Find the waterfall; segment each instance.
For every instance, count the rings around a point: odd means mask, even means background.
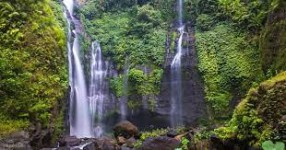
[[[127,109],[128,93],[128,82],[129,66],[128,59],[125,60],[124,68],[123,83],[123,95],[120,99],[120,108],[121,120],[126,120],[127,113]]]
[[[183,0],[178,0],[178,25],[179,23],[178,31],[180,35],[177,44],[177,50],[176,54],[171,63],[171,89],[171,97],[170,101],[171,107],[170,118],[171,126],[174,127],[180,125],[182,125],[183,122],[182,117],[182,96],[181,71],[181,59],[183,51],[182,45],[183,41],[184,32],[183,17]]]
[[[143,109],[147,110],[148,108],[148,100],[149,96],[145,95],[143,95],[142,98]],[[146,75],[147,76],[148,75],[147,66],[144,66],[143,71],[145,76]]]
[[[90,107],[92,115],[92,126],[94,127],[95,137],[100,137],[103,133],[103,129],[104,127],[102,122],[104,111],[104,101],[108,99],[108,95],[107,90],[108,92],[107,82],[105,81],[107,74],[107,66],[108,66],[107,62],[104,62],[102,58],[102,54],[100,44],[97,42],[93,42],[92,44],[91,59],[91,66],[90,73],[91,77],[90,80],[89,91]]]
[[[63,2],[65,5],[67,10],[65,15],[68,21],[68,27],[69,31],[68,36],[68,44],[67,42],[68,47],[69,69],[69,82],[71,90],[70,95],[70,135],[75,136],[79,138],[89,137],[93,137],[91,126],[91,122],[88,104],[87,90],[86,85],[84,73],[80,58],[79,52],[80,48],[78,38],[78,34],[79,30],[77,26],[75,26],[74,34],[74,38],[72,38],[72,33],[70,24],[75,22],[75,18],[73,16],[73,0],[64,0]]]
[[[183,0],[178,0],[178,20],[179,26],[180,28],[183,24]]]

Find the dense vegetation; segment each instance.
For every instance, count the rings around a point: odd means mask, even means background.
[[[66,49],[66,43],[64,30],[64,26],[61,14],[61,8],[57,2],[47,0],[43,1],[31,0],[25,0],[25,2],[18,0],[5,0],[0,2],[0,55],[0,116],[1,120],[0,125],[0,137],[21,128],[26,128],[31,124],[40,124],[42,128],[53,128],[49,126],[57,120],[60,126],[62,121],[62,115],[59,115],[58,105],[63,98],[67,88]]]
[[[278,0],[270,1],[264,1],[254,0],[249,2],[226,0],[215,0],[213,1],[203,0],[193,1],[190,3],[193,6],[192,17],[197,19],[194,20],[196,28],[196,47],[198,52],[199,64],[199,68],[203,76],[205,87],[206,99],[212,112],[214,118],[219,118],[225,115],[233,109],[229,106],[234,106],[250,87],[255,86],[264,79],[280,72],[285,64],[285,48],[283,40],[284,31],[283,18],[277,18],[275,22],[276,26],[272,27],[266,23],[267,18],[272,17],[274,13],[280,10],[280,16],[285,6],[284,2]],[[283,31],[277,35],[274,31],[279,28]],[[272,42],[273,38],[278,39]]]
[[[199,68],[203,75],[203,78],[205,82],[205,87],[206,99],[214,111],[214,116],[222,117],[231,109],[229,106],[231,101],[235,95],[242,95],[261,75],[259,59],[256,57],[260,55],[255,47],[247,42],[246,34],[243,32],[235,31],[231,26],[224,24],[215,26],[212,30],[203,32],[197,32],[196,37],[198,54],[199,62],[200,60]]]
[[[232,139],[240,140],[257,147],[267,140],[285,141],[285,121],[286,73],[286,42],[286,0],[252,0],[248,1],[232,0],[184,0],[184,21],[195,30],[195,44],[198,60],[198,68],[204,84],[205,99],[207,103],[210,117],[208,121],[206,130],[196,133],[194,140],[209,138],[212,133],[225,141]],[[30,127],[36,127],[49,130],[54,136],[58,136],[63,127],[63,117],[64,97],[67,90],[67,69],[65,25],[60,2],[53,0],[24,0],[1,0],[0,6],[0,139],[13,132]],[[75,9],[75,14],[82,22],[85,32],[81,37],[82,47],[82,53],[87,53],[91,41],[98,41],[102,47],[104,58],[113,63],[115,69],[119,74],[115,77],[109,79],[112,92],[119,98],[127,95],[129,108],[135,109],[141,105],[141,98],[148,95],[150,106],[155,106],[156,98],[160,91],[166,52],[167,48],[174,52],[177,35],[175,30],[176,22],[176,0],[81,0],[79,7]],[[167,130],[163,129],[142,134],[138,144],[140,146],[147,137],[153,137],[167,133]],[[126,80],[128,80],[128,86],[124,86]],[[189,142],[181,143],[186,146]]]
[[[284,70],[285,70],[285,54],[286,50],[285,41],[285,2],[281,0],[265,1],[254,0],[249,2],[226,0],[209,1],[205,0],[192,1],[195,7],[192,14],[196,19],[196,44],[199,61],[199,68],[202,74],[205,85],[206,100],[214,118],[216,120],[229,120],[221,117],[227,116],[228,112],[232,112],[231,106],[235,106],[235,101],[239,100],[244,97],[246,90],[252,87],[257,87],[258,83]],[[285,96],[286,91],[284,87],[285,73],[283,73],[278,76],[268,81],[262,83],[258,88],[250,90],[246,97],[236,108],[231,120],[226,127],[217,129],[215,133],[225,140],[238,139],[257,147],[265,140],[270,139],[280,140],[284,139],[285,123],[281,118],[285,114],[284,110]],[[211,134],[206,134],[208,138]]]
[[[174,2],[173,0],[165,1],[156,0],[142,1],[103,1],[89,0],[80,10],[80,17],[84,24],[86,31],[91,37],[91,39],[99,41],[102,47],[105,58],[111,60],[120,74],[118,77],[110,79],[111,87],[118,98],[126,94],[130,98],[129,106],[141,105],[139,100],[141,96],[146,95],[159,94],[161,77],[163,72],[162,68],[164,60],[166,36],[168,27],[174,13],[172,9]],[[126,92],[123,86],[124,82],[124,78],[128,78],[129,85]],[[154,99],[150,99],[149,102],[154,104]],[[144,72],[144,68],[146,68],[151,71]]]
[[[222,127],[216,130],[217,133],[221,138],[226,139],[236,138],[240,140],[244,140],[250,143],[250,145],[258,146],[263,142],[269,139],[274,139],[280,141],[285,140],[286,130],[286,124],[284,116],[286,112],[285,108],[286,86],[286,71],[266,81],[261,83],[259,87],[250,89],[246,97],[242,101],[236,108],[233,115],[232,119],[228,123],[227,127]]]

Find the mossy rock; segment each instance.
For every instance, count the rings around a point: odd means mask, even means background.
[[[263,69],[266,73],[269,69],[273,72],[277,71],[284,70],[286,69],[286,20],[286,2],[284,2],[280,1],[279,5],[268,16],[267,22],[265,27],[262,32],[260,40],[260,47],[262,54],[262,61]]]
[[[114,129],[114,135],[116,138],[120,136],[125,137],[123,138],[130,139],[128,138],[133,137],[139,135],[139,131],[137,127],[130,122],[128,121],[122,121],[118,123],[114,126],[113,131]]]
[[[259,87],[250,89],[247,95],[236,108],[232,117],[232,118],[226,127],[222,127],[215,130],[215,131],[219,137],[225,140],[230,139],[234,139],[245,140],[249,142],[249,145],[256,146],[260,146],[262,142],[266,141],[268,139],[272,139],[275,137],[276,140],[281,140],[285,139],[284,135],[286,130],[285,121],[283,118],[285,118],[286,112],[286,71],[276,76],[271,79],[261,83]]]

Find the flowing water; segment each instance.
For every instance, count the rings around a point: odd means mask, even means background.
[[[77,22],[73,16],[73,0],[64,0],[63,2],[66,7],[66,15],[68,22],[69,27],[68,41],[68,45],[69,71],[70,89],[71,87],[70,98],[70,135],[75,136],[79,138],[89,137],[93,137],[92,127],[91,126],[90,111],[88,106],[88,102],[87,91],[84,73],[79,54],[80,48],[78,39],[78,35],[79,29],[75,25],[75,30],[71,31],[71,23]],[[73,31],[74,38],[71,36]]]
[[[120,108],[121,120],[126,120],[127,114],[128,109],[127,111],[128,92],[128,82],[129,66],[128,59],[125,60],[124,68],[123,83],[123,95],[120,99],[120,104],[119,102]]]
[[[89,91],[90,107],[92,115],[92,127],[94,127],[94,132],[96,137],[100,137],[103,133],[104,126],[102,122],[102,121],[104,114],[104,103],[108,98],[108,92],[107,94],[108,88],[107,83],[105,80],[107,76],[108,67],[108,63],[104,61],[103,62],[101,48],[99,43],[95,42],[92,43],[91,60],[91,68],[90,72],[91,76],[90,80]]]
[[[182,85],[181,81],[182,83],[181,77],[182,79],[181,70],[181,60],[183,48],[182,47],[184,33],[183,16],[183,0],[178,0],[178,25],[179,23],[178,31],[180,35],[177,44],[177,50],[176,54],[171,63],[171,81],[172,85],[171,90],[171,97],[170,101],[171,107],[170,118],[171,126],[173,127],[184,124],[183,123],[182,114]]]

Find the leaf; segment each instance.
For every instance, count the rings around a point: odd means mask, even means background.
[[[262,143],[262,146],[263,150],[273,150],[274,146],[273,142],[271,141],[266,141]]]
[[[275,149],[276,150],[285,150],[285,144],[282,142],[276,142],[275,147],[274,145]]]

